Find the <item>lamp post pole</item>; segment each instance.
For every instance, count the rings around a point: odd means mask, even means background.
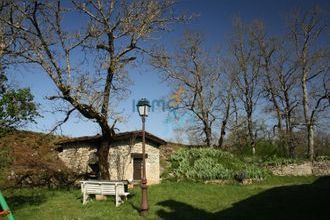
[[[148,205],[147,192],[147,188],[146,167],[146,163],[145,158],[146,160],[145,149],[145,122],[147,115],[148,117],[149,109],[151,106],[149,102],[146,98],[142,98],[137,104],[137,108],[142,119],[142,164],[143,164],[141,180],[141,195],[140,214],[142,216],[146,216],[148,213],[148,209],[149,209]]]
[[[142,119],[142,156],[143,168],[141,182],[141,191],[142,195],[141,199],[140,214],[142,216],[146,216],[148,213],[148,208],[147,189],[148,188],[147,185],[146,170],[145,151],[145,117],[143,114]]]

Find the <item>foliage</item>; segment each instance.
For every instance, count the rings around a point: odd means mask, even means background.
[[[247,164],[242,161],[230,153],[210,148],[193,148],[191,149],[181,149],[177,152],[171,157],[171,173],[176,179],[199,180],[224,179],[231,179],[238,175],[243,174],[245,178],[259,179],[263,179],[268,175],[268,171],[262,168],[260,168],[252,164]]]
[[[15,128],[23,125],[28,122],[34,122],[34,118],[39,115],[37,111],[37,106],[33,100],[33,96],[28,88],[16,89],[12,88],[8,85],[6,76],[0,72],[0,126],[2,131],[5,128]]]
[[[265,140],[261,140],[257,142],[256,149],[256,155],[262,157],[277,156],[281,156],[283,157],[288,155],[286,148],[281,142],[273,142]]]
[[[268,166],[278,166],[282,165],[297,164],[301,163],[303,161],[300,159],[295,159],[291,158],[279,157],[275,155],[272,156],[268,157],[267,157],[263,159],[262,164]]]
[[[7,188],[12,187],[39,186],[58,187],[72,184],[74,180],[81,177],[66,168],[58,158],[57,153],[54,149],[54,142],[59,138],[55,136],[36,133],[23,131],[11,131],[0,138],[0,163],[1,167],[0,172],[0,188]]]
[[[314,159],[317,161],[330,161],[330,156],[319,156]]]
[[[254,159],[259,160],[265,160],[271,157],[282,158],[289,158],[289,151],[288,146],[285,142],[285,141],[280,140],[272,141],[265,139],[258,139],[256,145],[256,154],[253,156],[251,151],[249,147],[246,143],[242,142],[243,143],[235,143],[233,144],[228,146],[228,150],[229,150],[234,154],[241,158],[245,158],[247,157],[249,158],[254,157]],[[304,144],[305,144],[302,139],[296,139],[295,142],[295,158],[304,158],[306,157],[306,153]],[[320,154],[323,155],[325,154]]]

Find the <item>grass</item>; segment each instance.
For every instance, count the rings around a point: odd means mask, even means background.
[[[150,209],[147,219],[218,219],[239,218],[266,219],[315,217],[326,219],[330,214],[327,203],[330,196],[330,177],[271,177],[265,181],[255,184],[242,186],[238,184],[226,185],[213,185],[200,183],[180,182],[167,182],[149,187],[149,201]],[[138,187],[131,192],[132,196],[122,205],[116,208],[112,199],[105,201],[91,201],[83,207],[79,190],[50,190],[37,188],[33,189],[8,190],[4,192],[10,207],[13,211],[16,219],[121,219],[144,219],[138,216],[138,210],[140,199],[140,191]]]

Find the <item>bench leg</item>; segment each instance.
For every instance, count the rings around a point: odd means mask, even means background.
[[[118,207],[120,204],[120,198],[117,192],[115,196],[116,207]]]
[[[87,202],[88,196],[88,194],[84,192],[83,195],[83,204],[84,206]]]
[[[122,197],[117,193],[116,192],[115,199],[116,203],[116,207],[117,207],[121,204],[123,203]]]

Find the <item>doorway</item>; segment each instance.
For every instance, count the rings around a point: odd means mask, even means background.
[[[142,174],[142,158],[134,157],[133,160],[133,180],[141,180]]]

